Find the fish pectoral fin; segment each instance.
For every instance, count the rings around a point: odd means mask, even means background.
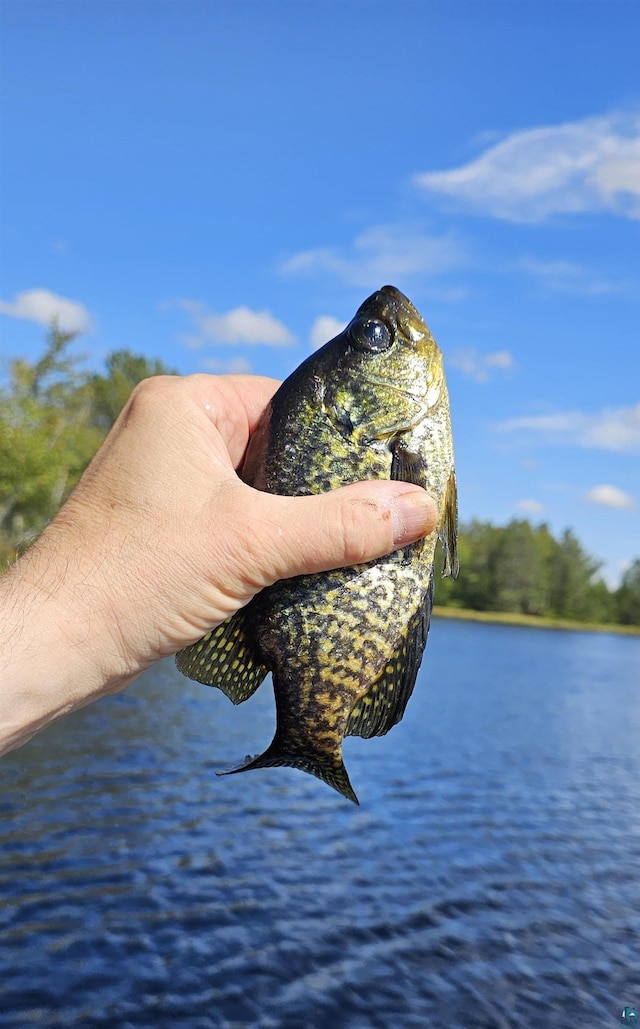
[[[221,689],[235,705],[240,704],[251,696],[266,677],[268,670],[257,656],[247,636],[245,611],[241,610],[204,636],[200,641],[178,652],[176,659],[177,667],[184,675],[201,683]]]
[[[426,463],[423,457],[409,450],[405,441],[401,436],[396,436],[390,441],[389,446],[392,456],[390,479],[404,481],[426,488],[427,481],[426,470]]]
[[[451,470],[445,491],[441,526],[439,530],[439,537],[444,553],[444,561],[442,573],[442,577],[451,576],[457,578],[459,571],[459,563],[457,543],[458,535],[458,517],[457,486],[455,472]]]
[[[273,742],[263,754],[247,761],[239,766],[216,774],[227,775],[255,769],[271,767],[294,767],[315,776],[357,805],[359,801],[351,785],[341,754],[329,755],[315,755],[308,753],[298,753],[295,748],[289,749],[276,732]]]
[[[355,704],[348,719],[345,735],[355,735],[367,738],[385,734],[402,719],[416,680],[428,634],[433,600],[433,574],[429,583],[424,602],[414,615],[396,652],[385,666],[381,674],[371,687]]]

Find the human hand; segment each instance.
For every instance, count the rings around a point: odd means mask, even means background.
[[[246,604],[261,589],[280,579],[374,559],[435,529],[438,515],[435,503],[421,488],[403,482],[359,482],[323,495],[292,498],[262,493],[243,483],[237,475],[250,435],[279,383],[259,376],[198,376],[151,378],[136,388],[107,439],[59,514],[26,555],[0,581],[0,609],[5,628],[0,630],[0,674],[4,668],[0,713],[9,716],[8,750],[59,715],[126,685],[153,662],[190,644]],[[28,689],[29,727],[20,729],[26,716],[15,716],[15,699],[23,703]]]

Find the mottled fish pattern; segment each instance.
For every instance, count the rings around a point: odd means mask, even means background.
[[[236,705],[249,697],[271,671],[278,715],[274,740],[263,754],[232,771],[287,765],[311,772],[357,804],[341,755],[345,735],[381,736],[402,718],[415,683],[427,637],[432,604],[434,550],[439,538],[444,549],[444,575],[457,575],[457,499],[448,395],[440,350],[414,305],[394,286],[385,286],[365,301],[345,330],[306,360],[282,385],[268,406],[250,442],[242,472],[243,479],[258,489],[291,496],[323,492],[350,482],[367,479],[399,479],[424,486],[435,499],[440,512],[439,527],[426,538],[378,560],[340,570],[281,581],[257,595],[248,606],[176,656],[178,667],[186,676],[222,689]]]

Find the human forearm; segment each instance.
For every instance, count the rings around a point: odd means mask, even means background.
[[[63,715],[124,686],[134,677],[118,645],[116,623],[101,578],[96,579],[95,570],[105,558],[95,547],[80,546],[66,525],[54,523],[22,558],[0,578],[0,754],[25,742],[39,730]]]

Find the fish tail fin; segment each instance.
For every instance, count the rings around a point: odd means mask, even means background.
[[[295,748],[286,746],[276,733],[274,740],[264,753],[248,760],[242,765],[216,774],[225,775],[261,768],[285,766],[299,769],[315,776],[357,805],[359,801],[350,781],[341,753],[312,755],[296,753]]]

